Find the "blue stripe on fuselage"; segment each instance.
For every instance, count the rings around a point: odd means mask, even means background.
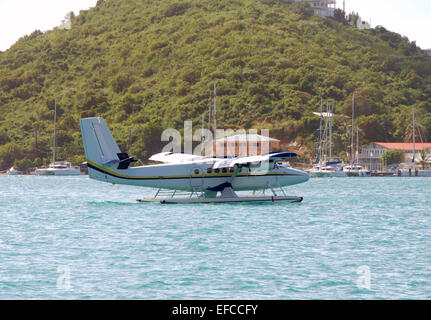
[[[224,175],[226,176],[221,175],[201,176],[195,176],[189,175],[191,176],[169,177],[162,177],[164,176],[156,177],[135,177],[119,176],[112,173],[106,171],[91,164],[91,163],[87,162],[87,166],[90,168],[100,172],[111,176],[117,178],[132,180],[151,180],[184,179],[191,179],[189,178],[195,179],[218,178],[230,178],[230,175]],[[236,176],[236,178],[241,177],[250,177],[273,176],[287,175],[294,176],[301,176],[298,174],[291,173],[279,174],[276,173],[274,174],[256,175],[252,174],[244,175],[240,175]]]

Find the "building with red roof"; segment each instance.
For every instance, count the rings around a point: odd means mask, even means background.
[[[391,150],[405,150],[405,162],[412,162],[413,156],[413,148],[415,150],[415,158],[416,160],[420,159],[419,150],[425,150],[426,154],[431,155],[431,143],[425,143],[419,142],[415,143],[415,147],[413,147],[413,143],[378,142],[374,142],[369,145],[365,147],[363,147],[359,156],[359,162],[370,170],[383,170],[383,165],[381,159],[385,152]]]
[[[398,143],[378,142],[373,143],[378,146],[380,146],[388,150],[393,150],[397,149],[400,150],[404,150],[413,152],[413,143]],[[431,151],[431,143],[427,143],[417,142],[416,141],[415,148],[416,151],[421,150],[425,150],[430,149]]]

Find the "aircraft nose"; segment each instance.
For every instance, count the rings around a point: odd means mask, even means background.
[[[309,174],[303,171],[301,171],[301,182],[307,182],[310,178]]]

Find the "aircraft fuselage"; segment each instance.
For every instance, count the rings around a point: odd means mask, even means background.
[[[107,165],[101,166],[88,160],[88,169],[90,177],[94,179],[115,184],[122,184],[166,189],[191,191],[196,189],[203,190],[210,190],[226,183],[231,183],[233,190],[239,191],[244,190],[257,190],[272,187],[280,187],[298,184],[306,181],[310,178],[307,173],[288,167],[277,166],[271,169],[258,167],[252,168],[244,166],[235,173],[233,168],[213,169],[213,163],[209,162],[192,162],[154,165],[137,167],[130,167],[124,170],[117,169],[116,165]]]

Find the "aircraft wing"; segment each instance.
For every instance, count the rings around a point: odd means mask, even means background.
[[[272,153],[261,155],[252,156],[235,158],[229,159],[222,159],[214,163],[213,167],[214,169],[221,168],[230,168],[236,165],[245,165],[254,164],[258,165],[262,162],[277,162],[286,159],[292,158],[297,156],[297,154],[292,152],[281,152],[279,153]]]
[[[246,165],[255,163],[256,164],[268,161],[273,162],[277,162],[281,160],[292,158],[297,156],[297,154],[292,152],[283,152],[279,153],[271,153],[262,155],[234,158],[223,159],[217,158],[210,160],[215,160],[213,167],[214,169],[229,168],[233,167],[236,165]],[[195,155],[179,153],[167,152],[155,154],[148,159],[154,161],[165,163],[171,163],[190,162],[204,159],[207,157]]]
[[[149,158],[149,160],[159,162],[166,163],[170,163],[189,162],[204,159],[204,157],[190,154],[177,153],[169,152],[162,152],[164,153],[159,153],[154,155]]]

